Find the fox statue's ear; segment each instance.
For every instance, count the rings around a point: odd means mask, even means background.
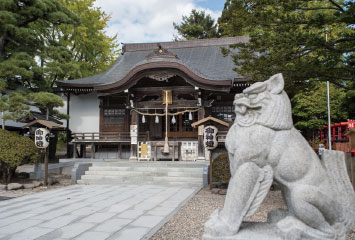
[[[269,78],[266,82],[267,83],[267,87],[268,91],[274,94],[279,94],[283,91],[284,87],[284,79],[281,73],[278,73]]]

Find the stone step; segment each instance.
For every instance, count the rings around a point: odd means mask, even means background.
[[[135,184],[147,184],[168,185],[201,186],[203,183],[203,169],[206,165],[205,163],[187,162],[170,162],[166,161],[150,162],[129,162],[93,162],[92,165],[78,181],[79,184],[120,184],[124,183]]]
[[[184,162],[174,161],[176,162],[168,161],[151,161],[147,162],[93,162],[93,166],[98,166],[119,167],[132,167],[136,166],[143,167],[150,167],[154,166],[154,167],[158,166],[160,167],[187,168],[202,168],[207,165],[205,164],[207,163],[189,162]]]
[[[91,185],[117,185],[125,183],[126,184],[137,184],[141,185],[141,184],[169,186],[173,186],[175,185],[179,186],[192,187],[202,187],[203,184],[201,183],[190,183],[177,181],[175,182],[171,181],[167,182],[158,182],[148,181],[144,182],[136,181],[130,181],[124,182],[118,181],[114,179],[107,179],[99,181],[90,179],[86,179],[88,180],[78,180],[77,182],[78,184]]]
[[[195,173],[199,173],[203,171],[203,168],[183,168],[163,167],[114,167],[102,166],[98,166],[94,165],[96,166],[89,167],[89,171],[115,171],[119,172],[126,171],[133,172],[131,171],[139,172],[137,171],[144,172],[184,172]]]
[[[182,177],[189,177],[202,178],[203,174],[202,170],[197,172],[184,172],[174,171],[170,172],[166,171],[106,171],[98,170],[94,169],[94,170],[90,169],[90,170],[85,172],[85,175],[91,175],[112,176],[161,176]]]
[[[104,180],[113,180],[121,182],[166,182],[176,182],[195,183],[202,183],[202,178],[184,177],[168,177],[148,176],[111,176],[91,175],[83,175],[81,179],[82,180],[95,180],[99,181]]]

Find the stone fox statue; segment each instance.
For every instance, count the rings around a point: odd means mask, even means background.
[[[238,231],[243,231],[242,221],[256,211],[268,192],[273,181],[279,184],[288,209],[284,211],[278,210],[269,214],[269,220],[277,233],[277,238],[248,235],[247,239],[345,239],[347,231],[355,227],[355,196],[347,175],[344,160],[344,153],[335,151],[325,151],[321,161],[303,137],[293,126],[290,101],[284,90],[284,81],[281,73],[264,82],[258,82],[245,89],[242,94],[236,94],[234,103],[236,115],[235,122],[227,134],[226,143],[230,161],[231,178],[223,210],[216,210],[205,224],[204,239],[246,239],[238,237]]]

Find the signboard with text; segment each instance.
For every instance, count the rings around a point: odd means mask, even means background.
[[[215,149],[218,145],[218,129],[214,126],[206,126],[204,129],[204,144],[206,149],[211,150]]]
[[[39,128],[35,130],[35,143],[36,147],[41,148],[47,148],[49,145],[49,141],[50,133],[48,129],[43,128]]]

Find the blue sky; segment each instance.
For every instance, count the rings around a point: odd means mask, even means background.
[[[197,1],[197,5],[199,5],[201,7],[212,10],[213,11],[219,11],[223,10],[224,4],[227,1],[223,0],[200,0],[202,1]]]
[[[111,18],[109,25],[106,31],[110,36],[117,34],[119,42],[126,43],[151,42],[172,41],[176,32],[173,27],[173,22],[180,23],[182,15],[189,15],[192,9],[204,10],[216,20],[220,16],[224,6],[225,0],[96,0],[95,5],[102,8],[106,13],[110,14]]]

